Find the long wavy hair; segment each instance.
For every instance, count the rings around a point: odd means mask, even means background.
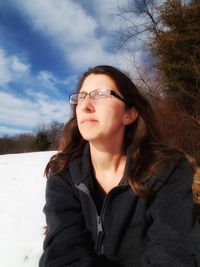
[[[103,74],[109,76],[114,82],[119,91],[125,100],[127,108],[134,107],[138,113],[137,119],[130,125],[126,126],[124,137],[124,148],[131,147],[131,157],[134,163],[129,171],[128,176],[129,183],[132,189],[141,196],[147,196],[152,195],[152,191],[150,191],[144,182],[152,177],[156,177],[156,173],[163,167],[169,163],[178,164],[182,152],[171,148],[162,141],[153,111],[148,101],[141,95],[136,87],[129,77],[121,71],[111,66],[101,65],[91,68],[85,72],[79,81],[75,92],[79,92],[85,79],[91,74]],[[84,148],[87,142],[81,135],[78,128],[76,115],[75,113],[76,105],[72,105],[72,115],[70,119],[66,124],[63,131],[63,135],[60,142],[58,153],[52,157],[46,167],[45,172],[47,177],[51,174],[63,173],[72,160],[81,156]]]

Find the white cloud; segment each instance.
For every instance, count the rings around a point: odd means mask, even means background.
[[[75,2],[68,0],[45,0],[41,1],[39,0],[31,1],[21,0],[16,3],[22,12],[26,14],[30,22],[35,29],[49,36],[52,42],[56,44],[58,48],[62,49],[67,59],[72,65],[72,66],[78,70],[83,70],[83,68],[97,64],[104,63],[108,63],[112,61],[112,55],[106,52],[104,48],[105,44],[103,39],[98,38],[96,31],[98,28],[98,24],[96,20],[87,14],[85,9]]]
[[[117,55],[112,52],[107,52],[106,47],[110,50],[117,47],[117,44],[112,42],[113,40],[109,34],[113,34],[122,27],[126,26],[128,22],[120,17],[115,15],[118,13],[118,4],[120,8],[128,5],[131,1],[127,0],[96,0],[89,4],[95,11],[95,18],[89,15],[88,8],[83,2],[68,0],[33,0],[35,1],[20,0],[13,3],[27,16],[27,20],[35,30],[49,37],[50,42],[56,45],[57,49],[61,49],[65,55],[66,61],[70,63],[76,71],[82,71],[91,66],[103,64],[107,64],[119,66],[126,64],[126,60],[119,52]],[[131,42],[131,48],[136,47],[136,42]],[[101,32],[105,31],[105,34],[98,35],[100,28]],[[139,17],[137,23],[142,19]]]
[[[49,96],[41,92],[36,92],[32,89],[27,89],[26,92],[27,95],[32,97],[33,101],[35,99],[41,99],[45,101],[49,101]]]
[[[0,136],[3,135],[13,135],[20,134],[25,132],[28,133],[32,133],[29,131],[23,131],[22,129],[18,129],[10,127],[0,126]]]
[[[0,110],[0,121],[5,124],[16,125],[26,127],[34,127],[42,122],[48,123],[53,120],[62,121],[67,121],[69,117],[69,104],[65,101],[52,100],[47,96],[43,94],[37,94],[32,91],[32,102],[28,99],[20,99],[15,96],[5,92],[0,92],[0,103],[1,101]]]
[[[16,134],[21,132],[20,127],[29,129],[33,128],[41,122],[48,123],[54,120],[63,122],[68,120],[69,116],[69,105],[66,99],[60,101],[61,94],[56,86],[64,82],[59,80],[50,72],[43,70],[33,76],[30,70],[29,63],[24,63],[23,59],[14,54],[10,55],[0,47],[0,124],[0,135],[5,134]],[[17,97],[9,92],[5,92],[6,88],[12,91],[9,84],[10,81],[14,82],[19,90],[24,91],[29,98],[23,98]],[[51,90],[51,94],[48,94],[49,90]],[[43,90],[47,93],[42,93]],[[53,94],[54,98],[51,98]]]
[[[20,58],[14,55],[15,56],[11,56],[10,59],[10,67],[11,71],[16,72],[14,73],[19,73],[23,74],[29,70],[29,66],[23,63],[20,59]]]
[[[15,55],[8,55],[1,47],[0,50],[0,86],[4,85],[12,81],[17,81],[15,80],[19,79],[27,73],[28,73],[29,69],[29,65],[23,62],[23,61],[19,56]]]
[[[56,90],[55,83],[56,85],[57,80],[56,78],[51,72],[42,70],[38,73],[37,78],[42,85],[47,88],[55,92]]]
[[[31,73],[31,66],[29,62],[24,62],[23,57],[18,56],[14,54],[10,54],[6,51],[0,47],[0,88],[9,88],[9,82],[13,82],[17,84],[20,84],[20,90],[25,90],[23,89],[29,87],[35,88],[38,90],[45,90],[43,89],[50,90],[55,95],[59,96],[59,86],[56,86],[60,83],[62,83],[62,80],[60,80],[51,72],[44,70],[39,71],[38,73],[34,74]]]
[[[127,6],[129,2],[129,0],[108,0],[110,1],[104,0],[95,0],[94,8],[97,16],[98,21],[103,28],[108,31],[115,31],[119,30],[120,26],[121,26],[124,24],[124,20],[120,18],[121,17],[116,15],[119,13],[119,8],[122,8]]]
[[[24,10],[28,16],[32,19],[35,29],[44,31],[51,35],[55,35],[60,38],[64,38],[68,39],[68,43],[74,43],[74,41],[84,39],[90,36],[94,31],[97,26],[96,21],[91,17],[87,16],[84,10],[81,6],[72,1],[68,0],[45,0],[41,1],[37,0],[31,2],[31,3],[25,0],[18,1],[18,3]]]

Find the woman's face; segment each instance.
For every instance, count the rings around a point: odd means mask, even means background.
[[[127,109],[123,101],[119,99],[112,95],[107,98],[95,100],[90,99],[88,94],[83,101],[79,102],[76,108],[76,113],[79,131],[84,139],[90,142],[97,141],[102,143],[110,141],[119,140],[119,138],[123,141],[125,126],[132,123],[136,119],[137,115],[137,111],[134,109]],[[89,93],[99,88],[112,90],[121,96],[113,80],[109,76],[102,74],[90,74],[84,81],[82,86],[79,92],[84,92]]]

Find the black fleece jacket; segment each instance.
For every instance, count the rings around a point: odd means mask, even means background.
[[[99,216],[96,207],[91,195],[91,184],[92,170],[88,146],[86,146],[83,156],[71,162],[69,167],[63,174],[50,176],[47,181],[46,192],[46,202],[44,210],[48,227],[48,232],[44,242],[44,252],[39,262],[39,267],[61,267],[65,266],[72,267],[145,267],[193,267],[200,266],[200,225],[193,215],[192,191],[191,187],[193,179],[192,170],[186,159],[182,157],[178,166],[170,166],[161,172],[157,180],[152,179],[150,186],[157,193],[153,199],[141,198],[132,191],[126,179],[126,173],[129,167],[133,163],[128,156],[125,174],[120,184],[108,193],[104,201],[101,213]]]

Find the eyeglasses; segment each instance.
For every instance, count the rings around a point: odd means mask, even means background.
[[[70,104],[78,104],[83,102],[87,95],[88,95],[91,100],[99,100],[108,98],[112,95],[119,99],[125,103],[125,100],[115,92],[113,90],[105,89],[97,89],[89,93],[85,92],[81,92],[73,94],[69,96],[69,100]]]

